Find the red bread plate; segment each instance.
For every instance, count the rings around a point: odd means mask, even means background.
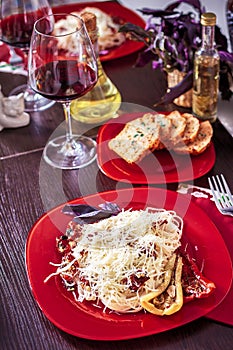
[[[129,182],[135,184],[154,184],[173,183],[192,180],[202,176],[208,172],[213,166],[215,162],[215,150],[212,142],[206,150],[198,156],[180,155],[174,152],[169,152],[166,150],[154,151],[137,163],[129,164],[108,147],[108,142],[118,134],[122,130],[126,123],[142,115],[141,113],[135,113],[131,114],[124,114],[118,118],[108,122],[101,127],[98,134],[97,143],[97,159],[99,167],[106,176],[118,181]],[[165,114],[167,112],[161,112]]]

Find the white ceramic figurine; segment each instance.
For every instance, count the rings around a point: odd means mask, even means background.
[[[24,98],[23,93],[22,93],[18,95],[8,97],[4,97],[1,90],[1,85],[0,87],[0,131],[1,131],[5,128],[16,128],[28,125],[30,121],[30,117],[28,113],[24,112]]]

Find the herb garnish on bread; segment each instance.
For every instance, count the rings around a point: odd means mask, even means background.
[[[200,123],[198,119],[191,114],[185,112],[182,116],[178,111],[174,111],[167,115],[147,113],[142,116],[127,123],[126,124],[119,134],[109,141],[108,146],[112,150],[122,158],[129,164],[138,162],[144,158],[148,153],[166,148],[174,151],[179,154],[184,154],[197,155],[202,153],[210,144],[213,133],[212,125],[207,121]]]
[[[159,131],[160,129],[158,125],[156,114],[155,115],[148,113],[139,118],[127,123],[123,129],[116,137],[109,141],[109,148],[114,151],[128,163],[134,163],[141,160],[144,157],[150,152],[157,148],[160,142],[159,137]]]

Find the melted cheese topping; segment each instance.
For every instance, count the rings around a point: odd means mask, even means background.
[[[75,240],[75,246],[72,250],[73,261],[66,264],[63,262],[53,275],[59,274],[63,277],[70,276],[75,284],[77,293],[74,293],[78,301],[89,300],[99,300],[108,308],[120,312],[136,312],[142,309],[140,302],[140,297],[154,290],[162,283],[167,262],[179,246],[183,227],[183,220],[174,212],[161,209],[148,208],[145,210],[123,211],[116,216],[102,220],[93,224],[85,224],[82,228],[82,236]],[[74,275],[70,274],[70,268],[74,262],[78,262],[78,266]],[[146,277],[146,279],[140,285],[140,279]],[[50,275],[46,280],[52,276]]]
[[[73,12],[73,14],[80,15],[81,13],[88,12],[94,13],[96,16],[97,25],[98,29],[98,41],[99,51],[103,51],[114,47],[119,46],[126,40],[125,35],[122,33],[118,32],[120,25],[114,22],[110,16],[104,12],[97,8],[93,7],[85,7],[82,11],[78,12]],[[59,35],[70,30],[76,30],[76,21],[71,17],[67,17],[69,18],[62,19],[55,23],[54,30],[54,34]],[[62,42],[62,46],[65,50],[65,48],[71,46],[71,47],[75,46],[73,43],[67,42],[66,43],[64,38]],[[59,42],[63,39],[59,38]]]

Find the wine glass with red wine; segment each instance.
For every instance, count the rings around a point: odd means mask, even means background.
[[[82,96],[92,89],[97,81],[97,63],[93,47],[85,27],[84,23],[80,17],[72,14],[55,14],[52,16],[46,16],[36,21],[32,35],[29,56],[28,68],[29,72],[29,82],[34,91],[49,99],[62,103],[65,115],[66,127],[66,135],[58,136],[48,142],[44,150],[43,155],[46,162],[55,167],[62,169],[75,169],[84,167],[96,159],[96,142],[90,138],[82,135],[73,135],[72,131],[70,109],[71,101]],[[65,26],[61,32],[57,32],[54,26],[64,18],[70,23],[70,27]]]
[[[37,19],[46,15],[53,14],[50,6],[46,0],[35,0],[31,1],[25,0],[1,0],[0,5],[0,40],[4,42],[13,48],[17,48],[21,49],[24,55],[25,68],[27,69],[27,59],[31,36],[34,24]],[[17,87],[9,93],[12,95],[16,95],[24,92],[25,111],[30,112],[44,110],[54,104],[54,101],[49,100],[35,93],[28,84],[24,84]]]

